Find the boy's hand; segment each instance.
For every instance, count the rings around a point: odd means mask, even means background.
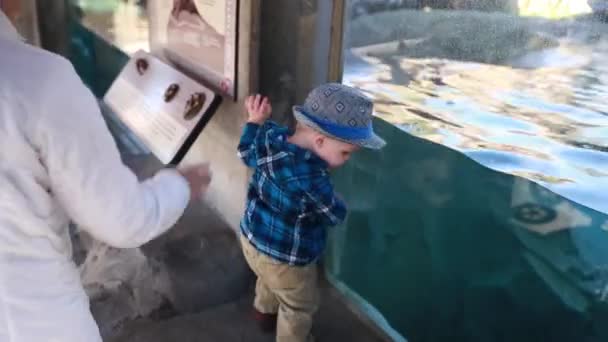
[[[245,105],[248,116],[248,123],[262,124],[269,118],[272,111],[272,108],[268,98],[257,94],[248,97],[245,102]]]

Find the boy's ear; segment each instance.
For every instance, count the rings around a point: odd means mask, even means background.
[[[325,136],[317,132],[315,132],[315,137],[314,141],[316,146],[320,148],[325,144]]]

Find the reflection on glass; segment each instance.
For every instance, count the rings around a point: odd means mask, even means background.
[[[113,44],[129,55],[141,49],[149,52],[149,25],[146,8],[147,0],[72,0],[73,5],[78,13],[81,17],[81,22],[88,28],[109,42]]]
[[[519,14],[526,16],[536,16],[556,19],[581,15],[592,13],[592,9],[586,0],[572,0],[568,1],[558,0],[519,0],[518,2]]]
[[[333,231],[328,256],[328,271],[331,279],[357,294],[356,298],[374,306],[396,331],[412,341],[584,341],[608,341],[608,247],[608,104],[608,25],[605,21],[608,1],[554,0],[461,0],[349,1],[347,16],[344,81],[363,90],[374,99],[378,118],[375,126],[390,144],[382,153],[363,152],[335,177],[339,191],[343,191],[352,211],[345,226]]]

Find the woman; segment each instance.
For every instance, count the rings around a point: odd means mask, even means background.
[[[163,170],[150,180],[140,183],[134,174],[122,164],[117,148],[103,120],[95,98],[79,79],[69,62],[60,57],[23,43],[6,16],[0,12],[0,341],[19,342],[53,341],[60,342],[101,342],[98,329],[90,313],[88,299],[81,285],[77,269],[72,261],[68,222],[73,221],[95,238],[116,247],[137,247],[160,235],[173,225],[182,214],[190,199],[201,196],[210,181],[209,166],[200,165],[181,171]]]

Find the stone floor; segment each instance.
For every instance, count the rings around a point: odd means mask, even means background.
[[[202,203],[194,203],[173,230],[138,250],[116,250],[84,238],[76,239],[76,258],[87,275],[93,312],[105,341],[113,342],[216,341],[274,341],[273,336],[261,333],[251,318],[251,306],[255,279],[245,262],[235,232],[223,222],[217,214]],[[333,287],[325,282],[321,285],[323,298],[320,311],[315,322],[314,331],[318,341],[389,341],[381,333],[350,308]],[[126,161],[142,178],[150,175],[158,165],[147,158],[131,158]]]
[[[248,294],[235,301],[207,309],[199,313],[181,315],[165,320],[138,319],[127,323],[118,335],[108,340],[110,342],[160,342],[179,341],[188,342],[192,341],[261,342],[273,342],[275,337],[271,334],[264,334],[256,326],[250,315],[252,296],[249,292]],[[315,324],[314,333],[317,341],[345,341],[360,342],[387,341],[359,321],[354,315],[339,304],[337,298],[328,297],[326,292],[325,300]]]
[[[144,255],[162,265],[168,275],[169,283],[169,298],[147,317],[126,317],[121,321],[121,308],[127,295],[138,291],[137,287],[145,287],[147,283],[131,284],[132,288],[125,291],[110,291],[92,302],[92,310],[98,321],[107,342],[224,341],[273,341],[273,336],[261,333],[251,318],[254,279],[242,257],[235,233],[221,221],[213,211],[203,207],[203,210],[190,210],[171,232],[143,248]],[[315,335],[319,341],[387,341],[379,333],[358,317],[356,313],[348,308],[334,288],[326,283],[322,283],[323,302],[315,324]]]

